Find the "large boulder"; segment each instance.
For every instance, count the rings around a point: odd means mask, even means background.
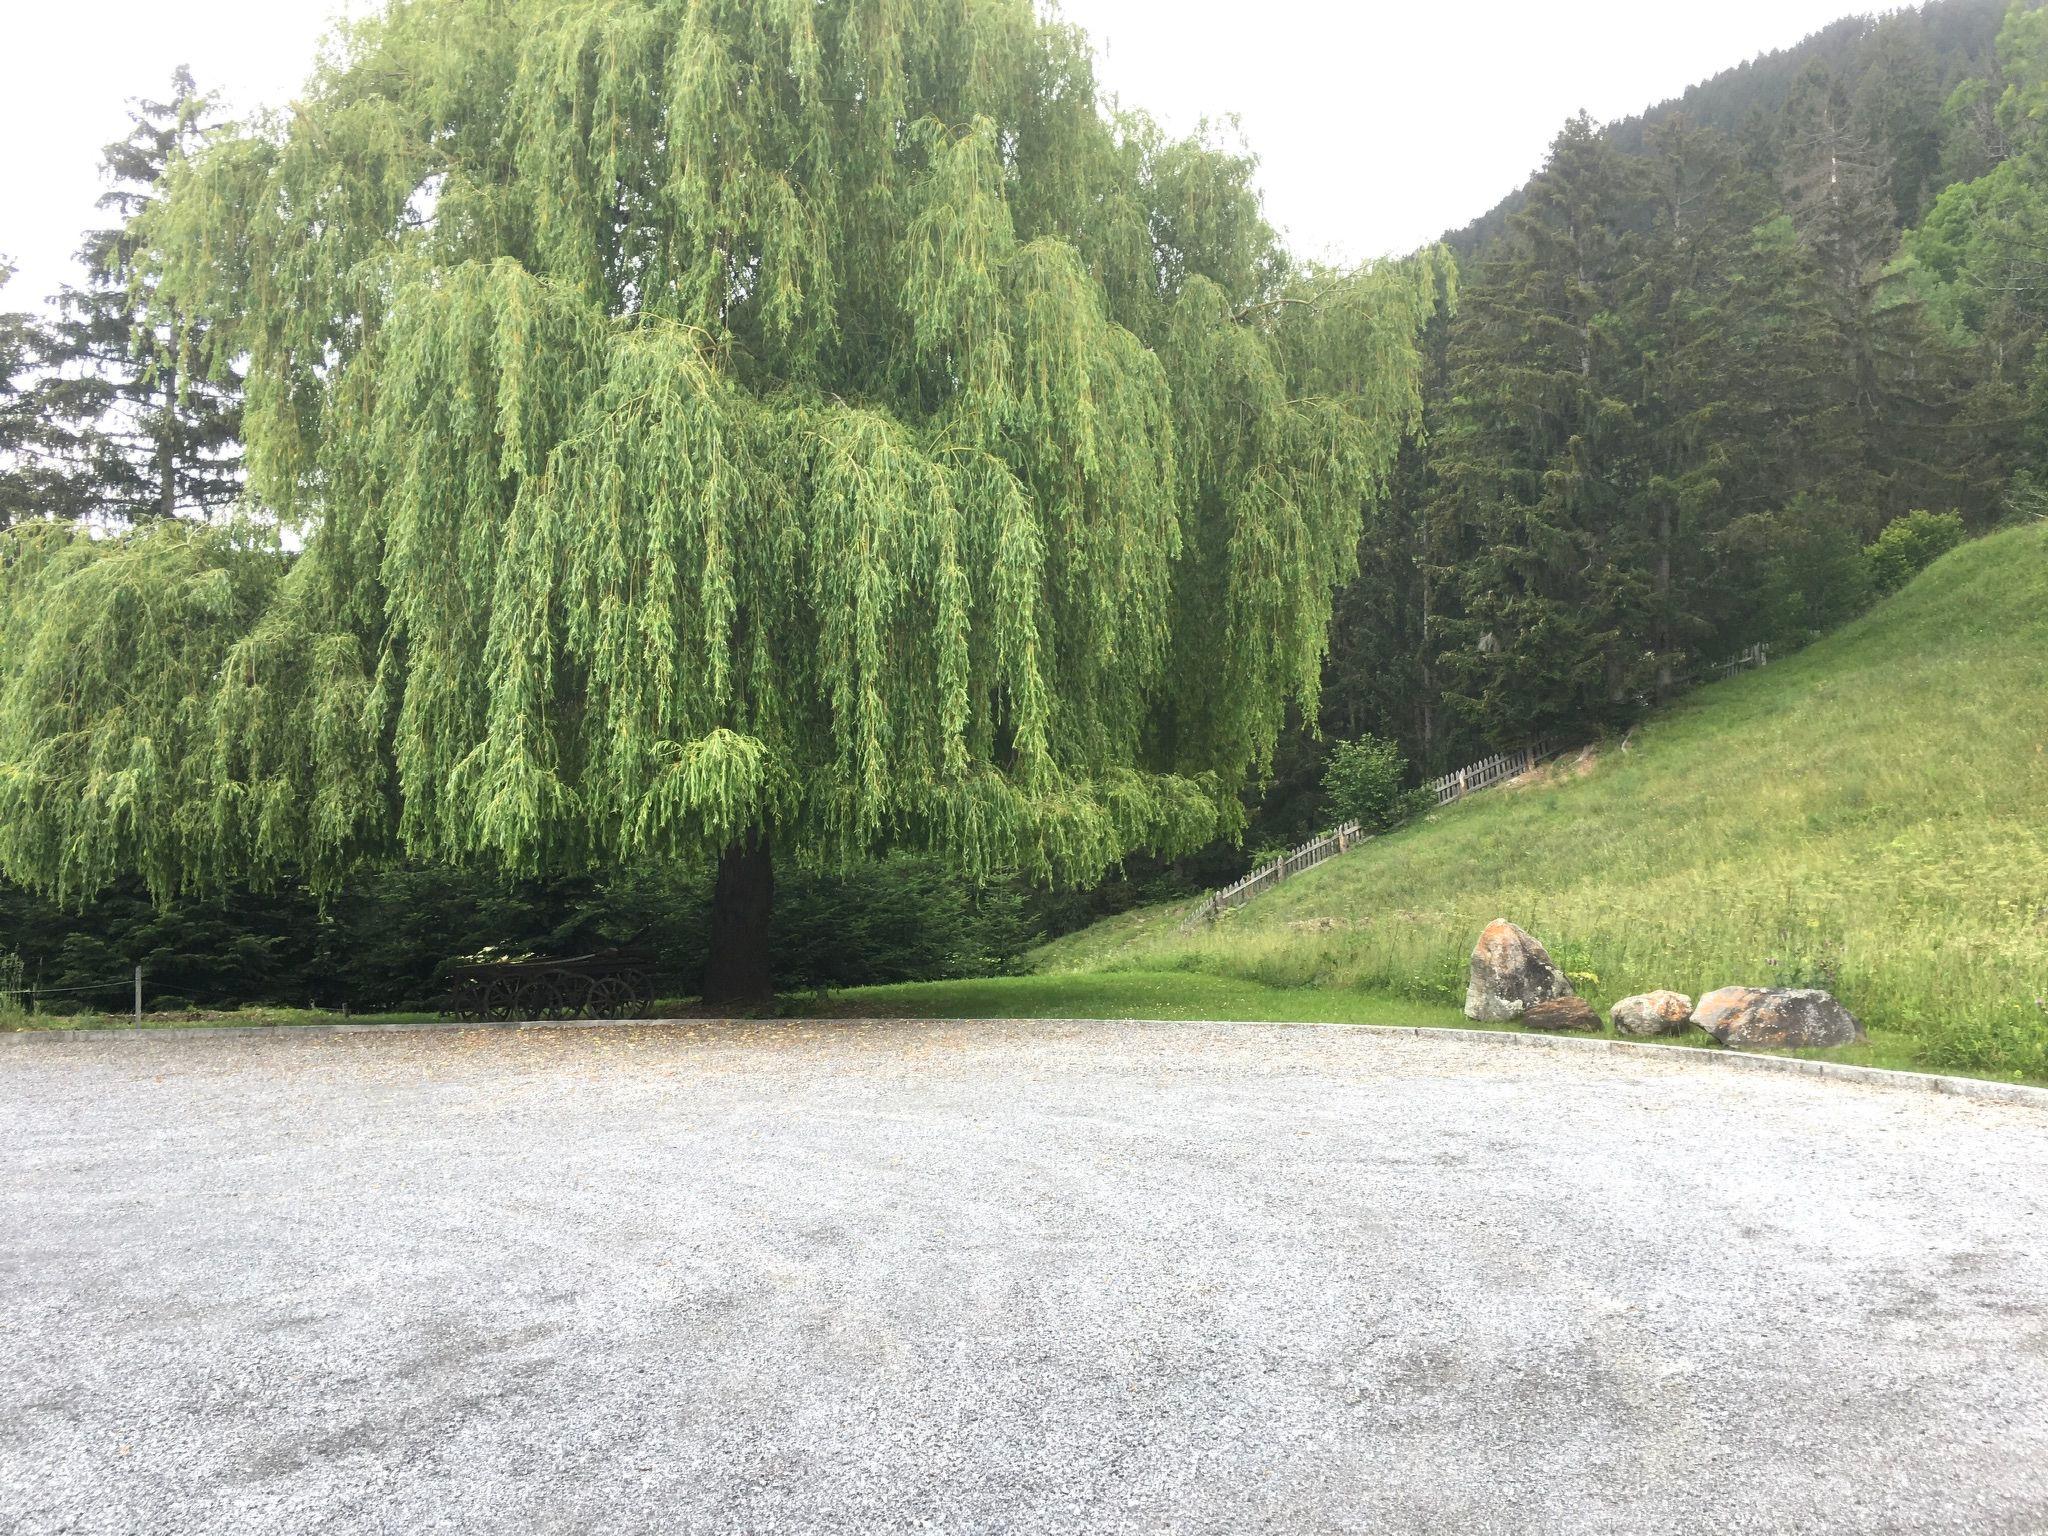
[[[1554,1032],[1599,1033],[1602,1029],[1601,1019],[1592,1006],[1576,995],[1530,1005],[1522,1016],[1522,1024],[1529,1029]]]
[[[1729,1048],[1775,1050],[1843,1047],[1865,1041],[1868,1037],[1859,1022],[1829,992],[1813,989],[1731,987],[1718,990],[1701,999],[1691,1021]]]
[[[1694,1006],[1692,999],[1676,992],[1662,990],[1625,999],[1611,1009],[1611,1019],[1619,1035],[1641,1038],[1673,1036],[1685,1033],[1691,1025]]]
[[[1471,959],[1466,1015],[1475,1022],[1508,1022],[1519,1018],[1534,1004],[1571,996],[1574,989],[1540,942],[1515,925],[1502,919],[1488,926],[1480,938]]]

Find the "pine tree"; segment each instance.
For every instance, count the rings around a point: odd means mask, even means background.
[[[128,135],[105,149],[101,165],[108,187],[98,204],[118,222],[89,233],[78,256],[87,273],[86,284],[61,293],[45,401],[52,416],[65,424],[80,471],[96,486],[94,512],[104,523],[129,524],[176,516],[211,517],[231,507],[240,495],[239,444],[240,381],[233,361],[213,346],[208,328],[179,313],[138,265],[141,222],[158,201],[172,165],[195,153],[220,126],[213,98],[199,91],[188,69],[174,72],[168,100],[135,102]]]
[[[1841,385],[1858,424],[1861,447],[1856,475],[1836,488],[1842,501],[1861,506],[1865,536],[1872,536],[1888,519],[1953,489],[1937,467],[1950,403],[1949,359],[1893,261],[1900,245],[1891,198],[1893,170],[1887,155],[1861,129],[1840,82],[1818,70],[1805,77],[1788,110],[1791,126],[1786,160],[1788,208],[1798,234],[1818,266],[1822,289],[1838,337]]]
[[[1356,740],[1371,734],[1398,741],[1409,758],[1434,772],[1475,741],[1453,735],[1443,717],[1435,634],[1459,616],[1459,568],[1468,553],[1437,489],[1436,441],[1449,400],[1450,349],[1457,292],[1448,272],[1438,306],[1423,336],[1425,404],[1420,430],[1404,442],[1387,498],[1368,510],[1359,547],[1359,573],[1338,598],[1323,686],[1322,736],[1332,740]]]
[[[40,341],[34,317],[22,312],[0,312],[0,528],[35,515],[42,496],[36,452],[39,445],[40,423],[33,404],[33,377]],[[14,274],[11,266],[0,265],[0,294]]]
[[[1621,305],[1623,330],[1634,347],[1640,380],[1635,406],[1647,467],[1643,504],[1652,587],[1651,628],[1644,638],[1656,661],[1656,693],[1667,698],[1677,678],[1690,672],[1701,640],[1712,633],[1713,542],[1735,499],[1751,422],[1750,402],[1731,397],[1731,325],[1741,256],[1767,201],[1763,186],[1721,136],[1681,115],[1654,127],[1646,147],[1651,220]]]
[[[1133,849],[1182,850],[1235,827],[1289,709],[1315,709],[1332,600],[1419,405],[1417,337],[1438,292],[1435,258],[1347,273],[1289,269],[1258,210],[1245,155],[1104,116],[1081,39],[1024,1],[408,0],[362,26],[284,119],[172,161],[169,196],[142,214],[141,281],[207,353],[248,356],[245,431],[250,490],[264,508],[314,530],[296,561],[233,530],[62,545],[12,567],[15,609],[0,658],[0,871],[39,888],[93,889],[127,867],[168,891],[238,871],[335,883],[361,860],[407,856],[536,872],[703,858],[719,865],[710,999],[755,1000],[766,990],[774,860],[832,867],[892,846],[944,851],[967,873],[1088,880]],[[97,621],[122,627],[86,677],[59,664],[56,637]]]
[[[1893,172],[1888,158],[1860,126],[1841,82],[1818,68],[1804,77],[1788,109],[1789,133],[1785,162],[1788,207],[1803,241],[1813,251],[1835,289],[1852,300],[1867,303],[1881,281],[1883,269],[1896,244],[1896,218],[1889,191]]]
[[[1854,112],[1865,136],[1878,148],[1890,169],[1888,195],[1900,225],[1911,225],[1924,211],[1935,189],[1941,161],[1941,92],[1934,62],[1914,15],[1896,15],[1879,23],[1867,51],[1864,72],[1853,96]]]
[[[52,341],[46,320],[28,312],[0,310],[0,529],[28,520],[74,517],[82,511],[87,488],[75,465],[78,448],[55,415],[49,393]],[[12,266],[0,261],[0,296],[14,277]]]
[[[1624,158],[1583,115],[1561,133],[1499,260],[1481,266],[1467,285],[1451,358],[1454,403],[1441,434],[1437,472],[1448,515],[1467,529],[1474,553],[1461,565],[1462,617],[1442,624],[1440,658],[1453,711],[1470,729],[1495,742],[1521,741],[1623,712],[1652,681],[1656,661],[1640,645],[1655,598],[1642,546],[1643,443],[1633,406],[1638,384],[1630,341],[1613,322],[1646,218],[1637,162]]]

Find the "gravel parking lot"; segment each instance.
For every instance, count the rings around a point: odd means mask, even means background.
[[[2048,1112],[1648,1057],[1260,1026],[872,1023],[20,1042],[0,1053],[0,1330],[0,1530],[15,1532],[1179,1531],[2040,1533],[2048,1530]]]

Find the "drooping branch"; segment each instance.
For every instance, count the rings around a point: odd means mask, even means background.
[[[247,357],[251,491],[314,530],[290,574],[256,586],[137,710],[122,668],[176,652],[161,603],[140,621],[153,638],[78,687],[69,724],[48,713],[56,682],[30,663],[63,629],[56,607],[33,603],[1,651],[0,770],[22,818],[0,841],[0,872],[83,891],[139,858],[168,886],[244,867],[337,879],[353,860],[396,852],[542,871],[645,857],[714,859],[756,829],[794,864],[854,860],[895,844],[946,850],[967,868],[1086,880],[1137,847],[1171,853],[1230,829],[1292,702],[1313,700],[1334,592],[1418,403],[1416,333],[1435,304],[1434,260],[1295,278],[1257,206],[1248,154],[1106,116],[1078,41],[1024,0],[672,6],[657,0],[431,0],[374,17],[315,77],[292,115],[210,147],[175,177],[145,254],[160,291]],[[175,739],[188,767],[154,784],[169,841],[101,844],[61,809],[89,772],[50,733],[93,735],[102,758]]]

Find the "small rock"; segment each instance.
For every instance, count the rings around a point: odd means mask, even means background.
[[[1737,1049],[1795,1049],[1840,1047],[1863,1042],[1868,1038],[1860,1023],[1829,993],[1815,989],[1729,987],[1702,997],[1691,1020],[1725,1046]]]
[[[1529,1005],[1520,1020],[1526,1028],[1555,1032],[1598,1033],[1603,1027],[1598,1013],[1582,999],[1572,996]]]
[[[1504,919],[1488,926],[1479,940],[1471,960],[1466,1015],[1475,1022],[1507,1022],[1521,1017],[1532,1004],[1572,996],[1572,986],[1538,940]]]
[[[1636,1037],[1657,1037],[1683,1034],[1691,1025],[1694,1004],[1690,997],[1671,991],[1661,990],[1626,999],[1616,1004],[1610,1013],[1617,1034]]]

